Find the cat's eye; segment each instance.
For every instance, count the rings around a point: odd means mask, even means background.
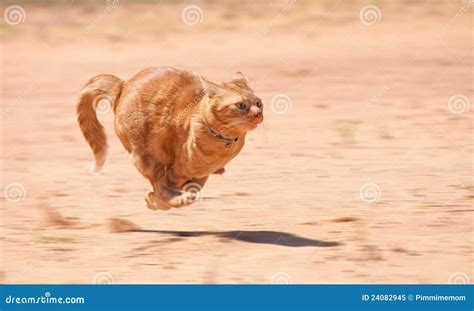
[[[262,102],[260,101],[262,100],[256,100],[258,101],[254,104],[259,108],[262,108],[263,106]]]
[[[237,103],[236,105],[238,109],[242,110],[246,108],[246,105],[244,103],[240,102],[241,103]]]

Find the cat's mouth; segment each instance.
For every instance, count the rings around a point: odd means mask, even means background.
[[[261,124],[263,121],[263,116],[262,114],[251,117],[247,116],[241,119],[239,120],[241,121],[236,122],[241,129],[245,131],[250,131],[256,129],[260,123]]]
[[[258,125],[258,124],[262,123],[264,118],[262,113],[258,113],[258,114],[254,116],[252,121]]]
[[[260,117],[251,119],[247,123],[247,127],[248,125],[249,130],[253,130],[257,128],[259,124],[261,124],[263,121],[263,116]]]

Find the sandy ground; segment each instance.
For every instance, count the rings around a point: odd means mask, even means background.
[[[202,22],[189,26],[182,22],[181,13],[187,3],[138,5],[121,4],[104,16],[104,4],[37,6],[25,3],[26,21],[16,26],[1,23],[2,127],[1,261],[0,280],[4,283],[440,283],[468,283],[474,281],[473,248],[473,106],[473,10],[468,1],[393,2],[380,2],[381,19],[373,25],[364,25],[358,15],[365,2],[323,2],[315,4],[300,2],[286,10],[281,2],[220,6],[213,2],[198,2],[204,13]],[[224,176],[212,176],[204,189],[202,200],[192,206],[167,212],[147,210],[142,199],[150,187],[129,162],[128,156],[113,132],[111,112],[100,115],[109,135],[110,155],[101,176],[87,174],[93,155],[80,133],[74,116],[77,93],[88,78],[98,73],[111,73],[127,79],[144,67],[168,64],[188,68],[216,81],[229,80],[236,69],[244,71],[265,103],[265,124],[250,134],[242,153],[226,167]]]

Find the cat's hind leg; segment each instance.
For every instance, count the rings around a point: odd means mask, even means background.
[[[131,159],[133,163],[141,174],[150,182],[153,188],[154,192],[149,192],[145,197],[145,202],[148,208],[154,210],[160,209],[161,210],[169,210],[171,207],[165,204],[156,198],[156,193],[161,191],[158,185],[159,181],[166,175],[165,167],[160,163],[153,157],[149,155],[141,155],[131,154]]]

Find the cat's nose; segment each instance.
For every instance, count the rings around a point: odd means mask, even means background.
[[[253,121],[257,122],[261,122],[263,119],[263,114],[261,109],[255,106],[253,106],[250,108],[249,115],[253,120]]]

